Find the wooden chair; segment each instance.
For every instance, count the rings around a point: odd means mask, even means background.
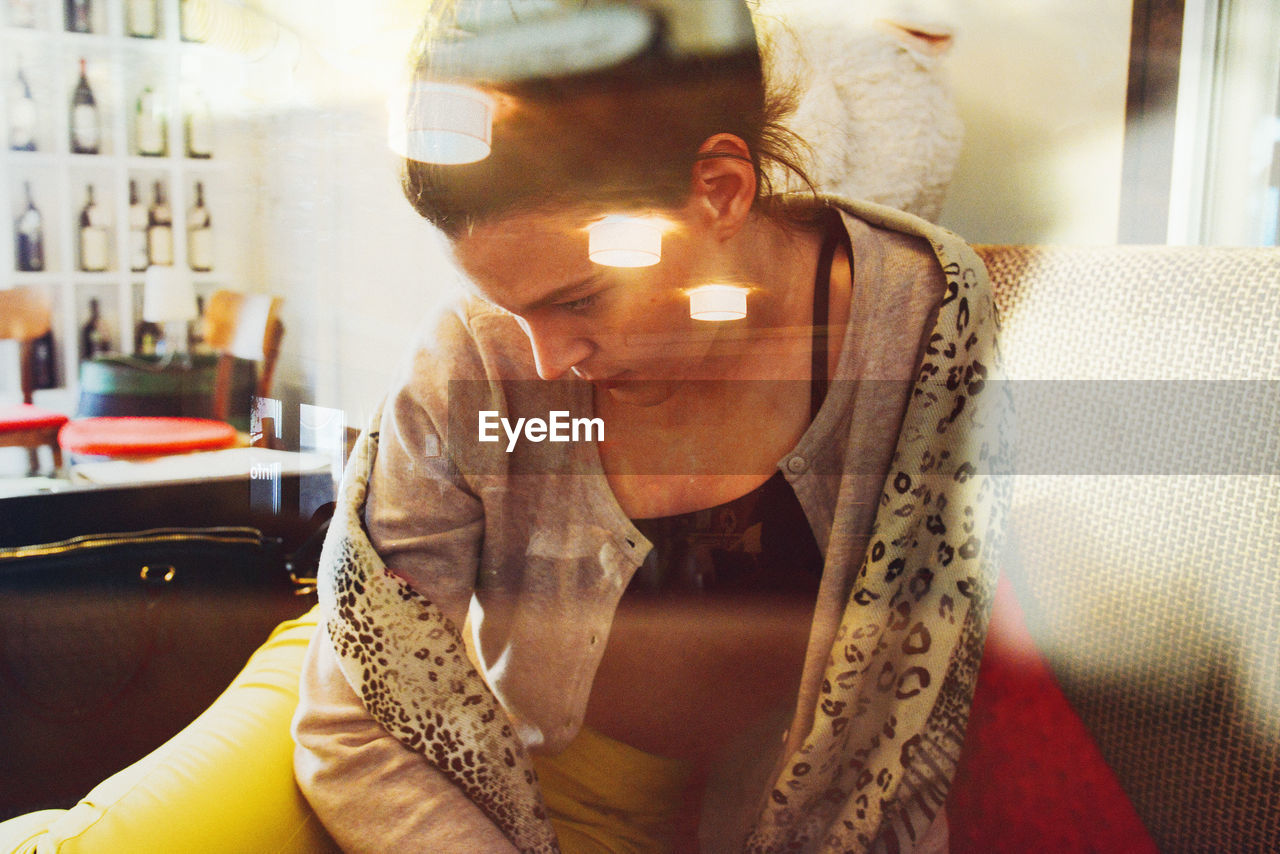
[[[278,316],[282,298],[265,295],[248,294],[227,290],[220,290],[211,295],[205,310],[203,333],[206,344],[220,355],[214,389],[214,417],[226,421],[231,410],[230,396],[234,358],[248,359],[261,363],[255,390],[257,397],[267,397],[271,387],[283,332],[283,325]]]
[[[19,287],[0,291],[0,338],[18,341],[22,404],[0,404],[0,446],[28,448],[31,474],[40,471],[38,448],[47,445],[52,449],[55,471],[62,466],[61,449],[57,439],[59,430],[69,420],[65,414],[33,406],[34,376],[34,341],[50,330],[51,312],[47,301],[35,288]]]
[[[205,342],[218,356],[213,393],[213,419],[107,416],[76,419],[63,429],[60,436],[61,447],[68,452],[86,455],[140,457],[198,450],[212,450],[232,446],[240,439],[227,422],[233,411],[231,398],[233,370],[237,359],[249,359],[262,364],[253,393],[264,398],[270,391],[284,327],[278,316],[282,298],[222,290],[212,294],[206,306],[202,329]]]

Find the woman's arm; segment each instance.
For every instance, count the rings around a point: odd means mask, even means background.
[[[295,775],[299,786],[328,831],[346,852],[424,851],[465,854],[477,851],[515,854],[516,849],[474,803],[419,754],[408,750],[369,715],[341,672],[322,624],[313,638],[304,664],[298,709],[292,722],[295,747]]]
[[[300,787],[330,833],[348,851],[515,851],[503,833],[467,795],[421,753],[408,748],[370,713],[341,663],[326,624],[337,616],[329,613],[311,643],[301,679],[299,707],[294,719],[295,773]],[[374,434],[364,438],[352,456],[339,510],[352,532],[362,526],[379,558],[447,619],[444,630],[460,639],[479,564],[484,512],[480,502],[449,463],[440,440],[449,376],[462,370],[447,356],[465,351],[465,333],[453,317],[447,317],[436,340],[447,342],[446,353],[419,351],[407,381],[386,401]],[[361,473],[369,476],[363,500],[357,492]],[[424,661],[419,675],[426,685],[433,668]],[[377,623],[380,617],[362,611],[356,619]]]

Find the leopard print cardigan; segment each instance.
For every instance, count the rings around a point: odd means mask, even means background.
[[[812,707],[793,726],[774,783],[761,797],[744,851],[896,852],[910,849],[941,810],[958,761],[986,629],[1009,485],[1008,400],[999,372],[996,310],[985,270],[971,249],[951,233],[891,209],[827,199],[867,221],[930,239],[948,283],[907,408],[865,555],[836,556],[859,564]],[[370,714],[405,745],[418,752],[468,795],[522,852],[558,851],[530,760],[494,695],[468,659],[459,630],[434,605],[385,568],[362,527],[363,507],[378,436],[369,430],[354,449],[322,556],[321,597],[328,632],[347,680],[356,688]]]

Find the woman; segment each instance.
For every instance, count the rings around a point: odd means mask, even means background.
[[[682,21],[638,10],[655,28],[636,52],[601,67],[517,80],[484,52],[486,22],[459,38],[460,18],[432,18],[416,66],[421,79],[479,77],[496,103],[491,156],[466,166],[406,162],[405,194],[447,236],[478,297],[448,313],[354,454],[324,557],[326,625],[311,646],[296,725],[298,781],[328,829],[350,851],[945,850],[944,794],[958,755],[985,624],[997,497],[986,472],[1004,446],[990,438],[994,311],[980,263],[955,236],[887,208],[768,193],[768,164],[791,162],[765,93],[758,50],[722,26],[700,42]],[[661,224],[661,262],[617,269],[590,260],[590,229],[616,213]],[[747,316],[719,324],[691,319],[689,292],[712,281],[747,290]],[[604,430],[561,443],[518,426],[560,412]],[[636,14],[637,5],[602,4],[606,13]]]

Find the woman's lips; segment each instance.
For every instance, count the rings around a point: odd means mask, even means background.
[[[631,372],[626,370],[604,377],[597,377],[585,372],[578,372],[575,368],[575,372],[579,378],[591,383],[599,387],[608,389],[620,385],[628,380],[628,376]]]

